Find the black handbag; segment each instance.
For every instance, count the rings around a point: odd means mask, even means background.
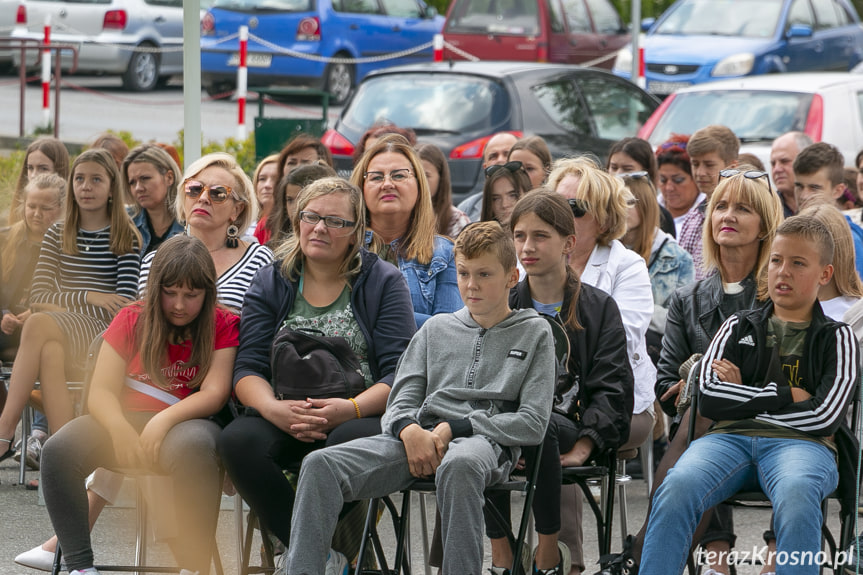
[[[302,328],[296,330],[285,327],[279,331],[272,345],[271,355],[272,385],[277,399],[302,400],[309,398],[352,398],[365,390],[365,380],[361,369],[359,360],[346,339],[338,336],[329,337],[319,330]]]

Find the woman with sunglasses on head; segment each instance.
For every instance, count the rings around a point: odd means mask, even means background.
[[[658,361],[662,335],[664,334],[669,299],[675,290],[694,281],[693,261],[691,255],[680,247],[672,236],[658,227],[660,218],[655,189],[646,171],[618,174],[635,200],[628,208],[626,223],[626,233],[621,240],[624,245],[642,257],[648,267],[654,304],[654,311],[647,333],[648,352],[655,365]]]
[[[486,179],[483,189],[483,195],[480,221],[497,221],[504,229],[508,229],[513,208],[520,198],[531,189],[531,182],[521,161],[510,161],[505,164],[488,166],[485,170]]]
[[[365,219],[372,233],[367,235],[366,243],[370,250],[400,269],[409,287],[417,326],[421,326],[428,317],[437,313],[448,313],[463,308],[463,303],[458,291],[452,241],[435,233],[435,221],[430,192],[421,161],[407,140],[396,134],[382,136],[358,161],[351,176],[352,184],[362,187],[365,206]]]
[[[201,158],[190,165],[180,189],[183,198],[177,202],[176,214],[178,221],[186,225],[186,233],[203,241],[209,250],[216,268],[218,297],[220,302],[238,313],[242,306],[244,295],[257,270],[273,261],[273,255],[269,248],[256,243],[249,243],[240,239],[240,233],[255,216],[254,189],[252,183],[232,156],[224,153],[212,153]],[[142,261],[138,290],[140,294],[145,293],[149,271],[155,252],[151,252]]]
[[[687,446],[687,432],[691,412],[683,406],[678,406],[678,399],[691,365],[707,348],[722,323],[735,312],[752,308],[757,304],[758,281],[767,265],[773,236],[783,217],[782,206],[777,194],[772,192],[765,172],[729,170],[721,178],[708,203],[703,234],[705,263],[709,271],[707,277],[675,291],[670,301],[658,370],[656,392],[664,411],[673,418],[682,412],[676,434],[672,435],[667,451],[660,462],[654,478],[654,492]],[[730,508],[719,506],[705,514],[702,524],[708,528],[700,543],[709,551],[729,550],[734,541]],[[628,540],[623,552],[616,557],[615,564],[639,561],[645,530],[644,525],[636,536]],[[696,437],[702,436],[713,422],[696,414]],[[728,565],[718,564],[710,567],[720,573],[728,573]]]
[[[632,198],[621,180],[606,173],[593,160],[586,158],[557,160],[548,181],[549,188],[564,196],[570,205],[576,230],[576,244],[569,258],[569,264],[584,283],[600,289],[612,296],[618,306],[626,333],[627,353],[635,383],[634,403],[629,437],[620,449],[636,448],[643,443],[653,429],[654,417],[653,405],[656,370],[647,353],[646,334],[652,317],[653,301],[649,276],[645,262],[640,256],[629,250],[619,241],[626,231],[627,210]],[[563,504],[575,512],[562,514],[562,528],[560,538],[572,549],[581,550],[581,499],[575,488],[563,488]],[[573,559],[572,572],[580,573],[585,567],[580,551]]]
[[[606,170],[613,175],[619,175],[644,171],[654,187],[654,193],[658,180],[658,170],[656,157],[650,143],[643,139],[635,137],[628,137],[615,142],[609,150]],[[671,213],[664,206],[659,205],[661,230],[675,238],[676,238],[676,230]]]
[[[219,441],[219,453],[236,488],[270,531],[288,546],[295,491],[282,469],[296,469],[306,454],[327,445],[381,432],[380,421],[394,378],[396,363],[416,330],[408,289],[398,270],[362,247],[366,235],[361,190],[343,179],[331,177],[315,181],[300,192],[292,219],[294,234],[277,249],[277,261],[261,270],[255,277],[246,297],[240,324],[240,344],[234,370],[234,391],[248,411],[226,427]],[[274,338],[281,329],[318,329],[328,336],[344,336],[359,361],[366,389],[351,398],[277,399],[273,385],[272,352]],[[345,560],[335,552],[330,557]]]

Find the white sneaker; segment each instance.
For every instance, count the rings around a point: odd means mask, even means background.
[[[349,575],[349,564],[345,556],[341,553],[332,549],[331,549],[327,557],[325,575]]]
[[[283,553],[275,555],[274,559],[275,561],[275,566],[274,575],[286,575],[287,571],[287,559],[288,553],[284,551]]]
[[[42,549],[41,544],[32,549],[22,553],[15,557],[14,561],[18,564],[26,567],[49,572],[53,571],[53,564],[55,553]],[[66,571],[65,562],[61,562],[61,570]]]

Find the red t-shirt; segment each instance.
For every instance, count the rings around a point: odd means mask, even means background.
[[[261,245],[266,245],[270,239],[271,235],[270,230],[266,226],[266,222],[267,218],[262,218],[257,224],[253,233],[254,237],[258,240]]]
[[[127,378],[120,400],[124,410],[150,412],[158,412],[186,397],[194,391],[185,385],[197,375],[197,366],[184,367],[184,363],[191,357],[191,341],[168,345],[168,365],[161,370],[171,389],[162,388],[153,383],[143,369],[135,334],[136,323],[142,308],[140,303],[125,307],[120,311],[104,333],[104,339],[127,363]],[[215,331],[214,350],[238,346],[238,332],[239,318],[229,311],[218,308],[215,311]]]

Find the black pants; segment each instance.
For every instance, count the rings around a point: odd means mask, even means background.
[[[266,528],[288,547],[290,540],[290,528],[295,496],[294,489],[284,474],[284,470],[297,472],[304,457],[312,451],[361,437],[380,434],[380,417],[370,417],[346,422],[332,431],[327,440],[310,443],[301,442],[260,416],[240,416],[226,427],[219,438],[218,447],[223,464],[238,491]]]

